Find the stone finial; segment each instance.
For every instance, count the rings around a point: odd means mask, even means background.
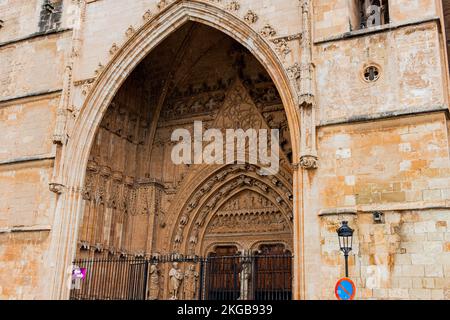
[[[145,21],[149,21],[153,15],[151,11],[149,10],[147,10],[143,15],[143,20]]]
[[[134,27],[130,25],[127,29],[125,33],[126,37],[129,38],[135,33],[135,31]]]
[[[291,48],[289,46],[288,42],[284,39],[277,39],[272,41],[275,45],[275,48],[278,54],[279,54],[283,57],[281,58],[285,58],[285,56],[291,52]]]
[[[117,44],[115,43],[113,43],[109,51],[110,54],[113,55],[119,50],[119,48]]]
[[[104,67],[102,63],[99,63],[97,69],[95,71],[95,77],[99,76],[104,69]]]

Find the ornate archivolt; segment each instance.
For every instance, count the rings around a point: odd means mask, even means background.
[[[224,200],[223,204],[213,213],[206,227],[201,244],[200,252],[204,257],[209,253],[213,246],[222,246],[234,241],[238,249],[245,252],[256,249],[259,243],[279,243],[292,244],[292,222],[287,219],[288,213],[282,212],[270,197],[258,190],[253,190],[245,187],[235,191],[234,195]]]
[[[207,178],[201,180],[203,181],[190,196],[183,200],[179,199],[177,203],[185,204],[176,211],[178,218],[176,224],[172,227],[171,246],[173,252],[193,254],[200,254],[202,240],[209,222],[217,211],[223,205],[235,195],[244,190],[251,190],[255,193],[259,194],[272,203],[274,207],[281,213],[284,220],[290,223],[293,219],[292,194],[292,184],[285,177],[290,175],[286,171],[282,174],[275,176],[263,176],[258,173],[260,167],[253,165],[246,164],[244,165],[228,165],[220,169],[212,175]],[[169,210],[176,210],[174,207]],[[199,181],[198,177],[195,181]]]
[[[277,33],[273,26],[266,24],[258,31],[263,41],[267,41],[278,54],[282,62],[286,55],[291,53],[289,42],[296,39],[302,38],[302,56],[301,69],[305,71],[298,78],[294,77],[293,82],[301,82],[301,88],[295,87],[300,92],[299,96],[302,115],[302,126],[301,144],[302,154],[299,164],[305,168],[317,168],[317,159],[315,143],[314,108],[305,106],[303,97],[313,97],[311,84],[313,84],[311,54],[310,25],[310,1],[304,0],[302,4],[303,34],[276,37]],[[112,60],[107,63],[99,62],[98,67],[95,71],[95,76],[89,79],[74,81],[72,76],[75,60],[78,56],[81,41],[82,27],[74,30],[72,53],[67,67],[64,82],[63,98],[59,107],[54,136],[54,143],[65,144],[68,137],[68,131],[73,125],[74,119],[78,116],[79,110],[74,110],[73,103],[73,87],[82,86],[82,91],[87,95],[103,73],[122,53],[123,45],[113,42],[109,51]],[[142,16],[142,22],[135,26],[130,25],[125,32],[125,44],[132,41],[135,34],[157,22],[164,13],[171,10],[178,5],[189,7],[198,3],[206,2],[213,6],[223,9],[245,21],[248,25],[253,25],[258,19],[258,14],[251,10],[241,14],[239,1],[181,0],[162,0],[157,3],[156,8],[146,10]],[[65,187],[61,180],[58,170],[56,170],[55,177],[51,183],[51,190],[60,193]],[[80,1],[80,22],[84,21],[85,17],[86,5],[85,1]],[[308,102],[307,106],[315,105]],[[68,117],[71,123],[67,124]],[[286,72],[290,71],[286,67]]]
[[[79,238],[79,246],[83,251],[93,248],[95,252],[108,251],[112,254],[116,253],[137,255],[145,253],[149,254],[155,251],[168,252],[169,248],[161,246],[160,236],[164,237],[167,232],[164,228],[167,222],[179,218],[177,210],[166,205],[175,199],[179,204],[184,194],[192,194],[192,187],[185,191],[179,191],[182,181],[201,181],[202,177],[197,175],[198,167],[184,169],[189,175],[184,174],[174,179],[157,181],[146,177],[145,171],[136,172],[133,163],[148,150],[149,120],[145,106],[126,108],[126,92],[132,87],[134,80],[124,85],[125,92],[121,91],[108,109],[101,124],[91,156],[86,175],[86,181],[83,191],[83,198],[86,202],[85,212]],[[183,99],[178,100],[178,93],[174,94],[177,107],[184,98],[189,100],[186,108],[191,110],[193,106],[200,105],[199,111],[206,114],[211,113],[215,115],[212,127],[222,129],[271,129],[263,115],[266,106],[277,113],[283,112],[273,107],[280,104],[278,96],[265,82],[255,83],[257,90],[252,86],[246,89],[241,80],[237,79],[229,86],[227,91],[222,90],[220,95],[227,98],[212,111],[209,107],[210,100],[204,98],[205,93],[198,91],[182,95]],[[278,175],[286,182],[262,177],[257,171],[255,177],[248,176],[246,171],[253,172],[257,166],[238,166],[220,173],[216,178],[219,182],[227,178],[229,173],[240,171],[239,179],[228,183],[223,189],[218,189],[215,197],[206,204],[206,208],[202,213],[218,209],[218,203],[243,188],[266,193],[265,197],[270,200],[274,208],[282,207],[275,212],[258,215],[263,220],[268,217],[279,219],[275,216],[286,215],[292,220],[292,205],[287,205],[292,199],[292,171],[287,157],[282,153],[281,170]],[[202,196],[202,192],[206,193],[214,188],[214,180],[204,182],[189,208],[194,209]],[[172,143],[167,139],[157,135],[153,145],[171,149]],[[188,240],[192,247],[200,241],[198,235],[189,235]],[[179,232],[174,236],[177,247],[182,243],[184,235]],[[184,229],[188,222],[187,215],[183,215],[178,230]],[[198,113],[191,115],[184,111],[178,115],[190,119]],[[280,195],[273,191],[272,187],[282,190]],[[254,98],[262,104],[258,108],[255,104]],[[143,157],[144,162],[152,162],[150,158]],[[173,100],[169,100],[168,106],[170,111]],[[142,225],[148,225],[147,231],[142,230]],[[146,242],[135,239],[148,237]],[[163,116],[163,122],[171,121]],[[166,128],[162,126],[161,131],[167,132]],[[245,154],[248,159],[248,151],[246,146]],[[155,153],[166,153],[158,149]],[[163,161],[162,166],[169,165]],[[197,99],[204,100],[200,104]],[[169,218],[165,212],[171,213]],[[195,228],[194,232],[202,230]]]
[[[53,190],[65,190],[57,199],[53,237],[51,245],[52,259],[56,264],[53,269],[56,276],[53,285],[53,298],[67,298],[67,291],[61,278],[74,256],[73,244],[76,240],[77,229],[84,207],[83,196],[100,208],[120,209],[120,195],[117,201],[113,198],[108,201],[108,196],[101,196],[105,193],[100,186],[99,191],[82,193],[84,182],[88,180],[86,168],[98,127],[106,111],[118,90],[137,64],[146,55],[162,40],[185,22],[191,20],[206,23],[230,35],[241,44],[248,45],[250,38],[253,45],[249,49],[267,68],[269,74],[277,87],[287,114],[292,140],[294,155],[298,154],[299,121],[295,107],[292,86],[278,57],[272,52],[273,47],[267,45],[268,41],[254,32],[242,19],[235,19],[239,9],[235,13],[219,11],[215,6],[206,6],[204,1],[172,1],[157,14],[150,17],[153,12],[145,12],[143,18],[145,23],[139,27],[133,27],[134,31],[122,46],[118,41],[111,49],[111,60],[107,63],[101,63],[95,78],[78,81],[86,95],[83,106],[78,110],[72,110],[72,103],[64,103],[64,107],[69,113],[62,112],[69,120],[64,127],[65,121],[59,122],[58,136],[67,137],[60,156],[55,165],[55,177],[53,185],[62,186]],[[114,170],[99,169],[97,174],[106,179],[106,194],[113,183],[121,185],[119,191],[136,183],[123,183],[130,178],[125,174],[120,181],[119,175],[114,178]],[[292,187],[292,178],[282,175],[292,176],[291,168],[284,168],[277,177],[285,185]],[[282,208],[289,205],[288,196],[279,194],[280,203],[274,200]],[[212,171],[200,169],[197,174],[209,176]],[[262,182],[268,179],[254,176],[255,182]],[[185,194],[189,194],[197,188],[183,189]],[[226,17],[218,21],[217,16],[224,13]],[[181,200],[185,195],[180,190]],[[121,195],[124,193],[114,191],[113,193]],[[274,182],[266,181],[268,186]],[[188,236],[186,231],[183,242]],[[72,79],[72,85],[78,86]],[[173,201],[174,209],[178,206]]]

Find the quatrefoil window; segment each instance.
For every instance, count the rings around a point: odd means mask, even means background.
[[[373,66],[366,67],[363,74],[365,81],[370,82],[374,82],[378,80],[380,76],[380,71],[378,67],[371,65]]]

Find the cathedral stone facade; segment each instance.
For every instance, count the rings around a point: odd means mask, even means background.
[[[346,274],[336,230],[345,220],[354,231],[349,261],[349,276],[356,283],[356,299],[450,299],[450,151],[448,33],[450,29],[450,1],[430,0],[129,0],[0,0],[0,229],[0,299],[69,299],[75,259],[150,259],[162,256],[206,257],[260,253],[291,255],[288,287],[293,299],[334,299],[334,283]],[[175,164],[171,158],[175,143],[170,135],[179,128],[192,133],[199,120],[205,129],[279,130],[279,170],[273,175],[260,174],[264,163],[251,162]],[[199,270],[196,265],[183,262],[148,268],[148,299],[195,299]],[[244,292],[251,276],[244,267],[240,272],[240,298],[256,297]],[[245,145],[244,155],[249,156],[251,145]]]

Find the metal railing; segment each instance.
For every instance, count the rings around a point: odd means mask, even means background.
[[[159,299],[173,299],[175,294],[171,291],[170,274],[171,268],[177,268],[182,278],[179,282],[179,289],[175,295],[177,299],[220,300],[290,300],[292,296],[292,255],[288,254],[278,255],[256,255],[248,255],[193,257],[175,255],[161,256],[150,258],[122,258],[116,257],[105,259],[79,259],[74,262],[74,268],[80,276],[73,279],[70,298],[76,300],[136,300]]]

